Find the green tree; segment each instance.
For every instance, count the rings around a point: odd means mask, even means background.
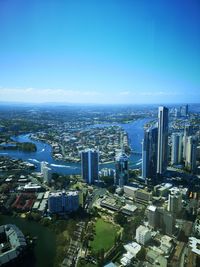
[[[146,250],[143,246],[140,251],[137,253],[136,258],[141,261],[144,261],[146,257]]]
[[[123,214],[119,213],[117,213],[116,215],[115,213],[114,219],[115,223],[116,223],[122,226],[123,227],[126,223],[127,225],[127,219]]]

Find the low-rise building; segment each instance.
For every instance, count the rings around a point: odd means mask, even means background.
[[[200,239],[198,239],[194,237],[189,237],[189,247],[191,248],[192,252],[198,255],[199,257],[200,255]]]
[[[172,188],[172,184],[168,183],[164,183],[162,184],[156,185],[154,188],[154,190],[156,194],[157,195],[162,197],[166,197],[168,194],[170,188]]]
[[[152,192],[148,192],[148,191],[144,189],[140,189],[136,191],[135,194],[135,201],[142,204],[148,204],[152,199]]]
[[[126,196],[130,197],[134,199],[135,197],[135,193],[138,189],[138,188],[130,186],[124,186],[123,189],[124,187],[124,192],[125,196]]]
[[[123,256],[120,261],[123,266],[128,266],[130,263],[132,258],[136,257],[137,253],[141,250],[141,246],[137,243],[135,242],[134,242],[124,245],[124,250],[125,248],[126,252]]]
[[[127,204],[121,208],[121,212],[126,215],[129,215],[130,216],[134,214],[134,213],[137,209],[137,207],[135,205]]]
[[[167,259],[154,250],[150,249],[147,253],[146,258],[146,260],[151,264],[147,266],[158,266],[167,267]]]
[[[4,225],[0,226],[0,238],[1,242],[0,251],[0,266],[4,266],[5,265],[7,266],[16,263],[16,260],[25,248],[27,244],[25,238],[23,234],[19,229],[19,228],[14,225],[10,224],[6,224],[8,225]]]

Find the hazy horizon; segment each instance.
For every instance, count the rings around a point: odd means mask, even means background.
[[[189,1],[149,1],[145,0],[137,1],[122,1],[114,0],[97,2],[92,0],[80,1],[46,1],[40,0],[32,1],[18,0],[14,1],[0,1],[0,27],[1,31],[0,54],[0,101],[13,102],[26,102],[39,103],[46,102],[88,104],[120,104],[199,103],[200,97],[200,2],[195,0]]]

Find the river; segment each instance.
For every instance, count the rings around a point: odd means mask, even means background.
[[[20,228],[18,229],[21,229],[25,235],[29,234],[33,237],[38,237],[38,238],[34,247],[34,252],[36,263],[35,261],[35,266],[40,267],[53,267],[55,257],[56,247],[56,237],[54,233],[47,228],[33,221],[29,221],[18,217],[14,217],[6,215],[0,215],[0,225],[9,224],[14,224]]]
[[[12,150],[6,150],[0,151],[0,155],[9,156],[16,159],[21,159],[35,164],[37,172],[40,170],[40,163],[43,161],[47,161],[51,165],[52,171],[57,173],[64,174],[81,174],[81,167],[80,163],[68,163],[61,161],[55,160],[52,156],[52,149],[50,145],[43,142],[30,139],[30,134],[23,134],[25,135],[20,135],[13,138],[14,141],[21,142],[30,142],[34,143],[37,147],[37,152],[27,152]],[[143,137],[143,128],[144,124],[153,119],[151,118],[147,118],[143,119],[139,119],[133,122],[125,124],[113,124],[114,125],[121,126],[128,134],[129,139],[131,148],[134,151],[138,153],[132,153],[129,159],[129,168],[131,169],[140,168],[142,160],[141,155],[142,148],[141,144]],[[106,167],[113,168],[115,164],[112,163],[108,164],[100,164],[100,169]],[[92,127],[99,127],[96,125]],[[107,124],[109,127],[111,124]],[[100,125],[102,127],[106,125]]]

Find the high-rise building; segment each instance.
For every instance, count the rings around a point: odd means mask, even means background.
[[[89,150],[82,151],[81,155],[82,169],[82,176],[85,181],[89,184],[95,183],[93,182],[96,180],[98,180],[99,172],[99,153],[96,151],[91,149],[87,149]]]
[[[183,135],[181,132],[179,135],[179,140],[178,155],[178,162],[179,164],[183,162]]]
[[[176,215],[181,211],[182,207],[182,195],[180,193],[176,193],[174,194],[169,194],[168,199],[168,211]]]
[[[177,119],[180,115],[180,113],[178,109],[179,108],[175,108],[174,111],[174,115]]]
[[[188,104],[181,106],[180,109],[181,116],[185,116],[184,117],[188,116]]]
[[[43,174],[43,169],[46,167],[48,167],[48,162],[44,161],[42,161],[40,165],[41,169],[41,173]]]
[[[120,187],[123,187],[123,185],[126,185],[128,181],[128,157],[122,150],[116,157],[116,161],[115,165],[116,171],[116,175],[115,184]]]
[[[156,185],[157,179],[156,180],[157,174],[157,154],[158,132],[158,128],[159,127],[155,126],[145,130],[144,135],[144,139],[142,145],[142,176],[148,184]]]
[[[160,175],[162,175],[165,171],[167,167],[168,163],[168,108],[164,107],[159,107],[158,114],[158,150],[157,169],[157,173]]]
[[[67,192],[63,191],[63,192],[50,193],[49,195],[48,202],[48,208],[50,213],[60,213],[76,211],[79,207],[79,196],[77,191],[71,191]]]
[[[148,208],[148,222],[149,226],[153,228],[154,230],[157,226],[158,222],[158,216],[157,207],[152,205],[151,204]]]
[[[142,245],[146,245],[146,244],[151,238],[151,231],[146,227],[142,225],[140,225],[136,230],[136,239],[137,243],[141,244]]]
[[[149,206],[148,209],[148,221],[149,227],[150,227],[156,230],[156,229],[160,229],[164,234],[173,235],[175,228],[175,218],[172,213],[171,213],[163,208],[158,207],[154,206]]]
[[[193,129],[191,125],[186,125],[184,130],[183,141],[183,158],[185,161],[186,157],[187,143],[187,138],[193,134]]]
[[[52,175],[51,168],[49,168],[49,166],[48,162],[42,161],[41,164],[41,172],[43,176],[44,180],[44,183],[45,181],[48,185],[49,184],[51,183]]]
[[[189,136],[188,138],[187,136],[186,147],[186,154],[185,167],[189,169],[188,170],[192,172],[193,173],[197,172],[196,171],[196,161],[197,145],[197,138],[194,136]]]
[[[165,234],[170,235],[170,236],[174,234],[175,228],[175,219],[174,215],[166,210],[159,209],[161,210],[159,210],[160,224],[160,228],[163,232]]]
[[[173,165],[180,164],[182,162],[183,156],[183,137],[182,135],[177,133],[173,133],[172,136],[172,141],[171,158],[171,164]]]

